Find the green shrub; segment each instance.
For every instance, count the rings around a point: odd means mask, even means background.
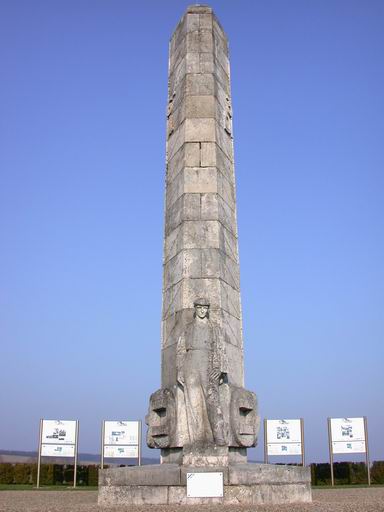
[[[0,484],[11,484],[13,483],[14,475],[14,469],[12,464],[8,463],[0,463]]]
[[[98,466],[94,465],[90,465],[92,466],[88,466],[88,482],[87,482],[89,486],[97,486],[98,484],[98,473],[99,469]]]
[[[16,484],[32,484],[32,464],[28,464],[24,463],[26,464],[15,464],[14,468],[13,469],[13,483]]]
[[[371,477],[372,483],[379,484],[384,484],[384,461],[374,461],[372,465],[371,472]]]

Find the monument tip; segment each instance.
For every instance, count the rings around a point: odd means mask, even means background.
[[[205,4],[194,4],[189,6],[188,6],[186,11],[187,13],[202,14],[212,14],[213,12],[212,8]]]

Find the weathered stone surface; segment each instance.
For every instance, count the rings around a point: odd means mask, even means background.
[[[121,486],[108,486],[102,485],[99,486],[98,505],[108,507],[117,505],[121,506],[142,505],[153,505],[168,504],[168,486],[143,485]]]
[[[161,464],[163,465],[132,468],[115,468],[100,471],[99,484],[99,505],[104,506],[157,504],[176,504],[193,505],[210,504],[247,505],[300,503],[311,502],[310,469],[290,466],[281,466],[262,464],[246,464],[218,466],[214,467],[182,466],[175,464]],[[224,486],[224,498],[187,498],[186,473],[191,472],[211,472],[223,472]],[[142,474],[142,484],[136,485],[132,483]]]
[[[310,484],[310,473],[309,468],[305,467],[265,464],[239,464],[229,466],[229,481],[230,485],[245,485],[268,484],[286,484],[296,483]]]
[[[155,486],[180,485],[180,467],[175,464],[159,465],[149,465],[120,468],[110,468],[100,471],[99,475],[99,485],[104,486],[130,486],[134,485],[147,486]]]

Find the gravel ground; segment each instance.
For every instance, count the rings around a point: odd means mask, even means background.
[[[113,507],[113,512],[164,512],[185,512],[193,510],[199,510],[217,512],[221,511],[228,512],[232,511],[245,512],[320,512],[384,512],[384,487],[372,488],[334,489],[313,490],[313,504],[294,504],[275,506],[268,505],[260,506],[201,506],[197,507],[185,506],[157,506]],[[110,512],[112,510],[97,506],[97,491],[0,491],[0,512]]]

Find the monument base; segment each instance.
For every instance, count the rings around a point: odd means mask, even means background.
[[[98,504],[105,507],[121,505],[166,504],[237,504],[241,505],[262,504],[280,504],[312,501],[311,488],[310,469],[305,467],[247,463],[213,467],[189,466],[174,464],[167,464],[105,469],[99,472],[99,489]],[[187,491],[186,474],[196,472],[223,472],[224,496],[219,498],[193,498],[187,497]]]

